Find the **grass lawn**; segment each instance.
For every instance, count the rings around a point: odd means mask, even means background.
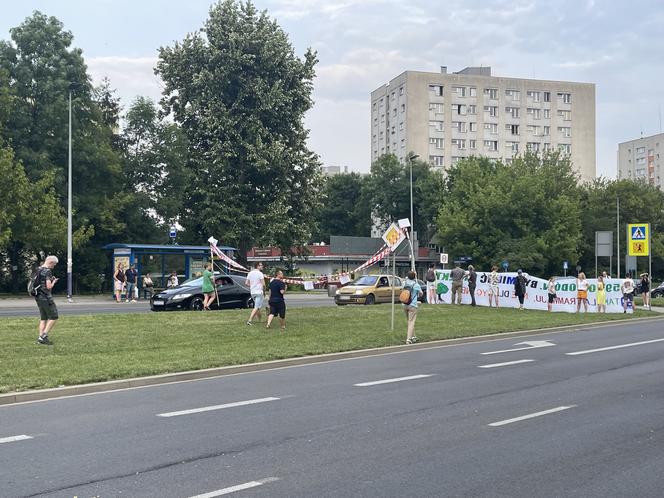
[[[390,304],[373,306],[355,306],[288,309],[287,331],[280,331],[277,319],[269,332],[262,324],[245,325],[249,310],[230,310],[214,312],[167,312],[143,314],[105,314],[61,317],[50,335],[54,346],[35,345],[38,318],[0,318],[0,336],[3,346],[0,350],[0,393],[86,383],[295,357],[384,346],[404,344],[406,320],[400,306],[396,307],[394,332],[390,332]],[[601,321],[626,319],[631,315],[615,314],[576,314],[479,307],[442,305],[434,306],[423,305],[418,314],[415,333],[423,341],[434,340]],[[633,317],[657,316],[654,312],[637,310]]]

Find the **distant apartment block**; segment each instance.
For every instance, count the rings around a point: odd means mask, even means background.
[[[348,174],[348,166],[332,165],[327,166],[321,166],[322,173],[326,176],[332,176],[340,174]]]
[[[406,71],[371,93],[371,154],[372,162],[383,154],[393,153],[402,161],[411,151],[430,162],[434,167],[446,168],[463,158],[475,155],[504,160],[509,163],[515,155],[528,150],[535,151],[558,150],[570,156],[576,171],[585,179],[594,179],[596,170],[595,129],[595,84],[491,76],[491,67],[470,67],[456,73],[447,74],[447,68],[443,66],[440,73]]]
[[[644,180],[662,189],[661,167],[662,161],[660,156],[664,151],[664,133],[641,138],[621,143],[618,146],[618,178],[623,179]]]

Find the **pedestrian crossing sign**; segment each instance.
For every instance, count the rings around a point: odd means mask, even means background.
[[[649,241],[650,237],[649,230],[649,224],[640,223],[638,224],[628,224],[628,252],[629,256],[649,256]]]

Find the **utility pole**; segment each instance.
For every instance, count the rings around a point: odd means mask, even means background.
[[[620,202],[619,204],[619,198],[617,195],[617,206],[616,210],[617,228],[616,235],[617,233],[617,278],[620,278],[620,232],[619,211]]]
[[[69,132],[68,151],[68,201],[67,224],[67,298],[69,302],[73,302],[72,295],[72,273],[73,269],[72,248],[72,92],[70,89],[69,94],[69,105],[68,128]]]

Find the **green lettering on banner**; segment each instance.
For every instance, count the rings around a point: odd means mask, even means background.
[[[591,292],[595,292],[596,290],[596,285],[594,284],[590,284],[588,287],[588,291]]]

